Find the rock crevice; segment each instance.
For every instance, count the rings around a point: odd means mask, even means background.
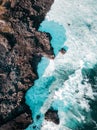
[[[37,71],[37,66],[42,56],[47,56],[51,58],[54,57],[53,49],[50,44],[50,37],[47,33],[39,32],[37,31],[40,24],[43,21],[46,14],[49,10],[53,2],[53,0],[49,0],[47,3],[47,0],[20,0],[22,1],[16,0],[0,0],[0,127],[1,125],[0,130],[10,130],[15,129],[21,130],[28,126],[27,125],[31,123],[31,114],[29,109],[26,105],[24,99],[25,93],[34,82],[34,80],[38,78]],[[20,124],[22,124],[22,125],[20,129]],[[18,119],[18,124],[17,122]]]

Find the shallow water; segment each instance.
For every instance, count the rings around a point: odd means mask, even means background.
[[[48,67],[46,66],[49,66],[50,61],[51,60],[45,57],[44,56],[41,60],[41,61],[38,65],[37,71],[38,73],[39,79],[35,81],[34,86],[27,91],[26,95],[25,99],[26,97],[26,102],[30,107],[31,110],[33,114],[32,113],[32,117],[34,121],[34,123],[32,125],[27,128],[27,130],[32,129],[30,130],[35,129],[39,129],[37,130],[41,129],[41,126],[44,119],[44,113],[41,112],[41,108],[44,104],[47,99],[49,98],[49,94],[51,93],[50,91],[50,87],[56,79],[55,80],[56,76],[54,75],[52,75],[47,77],[43,76],[44,73],[46,68]],[[57,53],[62,49],[60,48],[64,48],[66,49],[66,47],[64,45],[64,43],[66,39],[65,34],[65,30],[62,25],[59,25],[58,23],[51,21],[49,21],[45,20],[40,26],[39,31],[48,32],[52,36],[51,45],[53,46],[55,55],[59,54]],[[37,116],[41,117],[39,118],[41,119],[37,120]],[[35,127],[37,128],[34,128]]]
[[[51,9],[48,13],[45,20],[41,24],[39,30],[50,33],[52,37],[51,43],[54,48],[54,50],[56,57],[54,60],[48,60],[47,58],[43,58],[41,62],[38,67],[39,79],[35,81],[35,85],[30,89],[28,91],[26,95],[26,102],[30,107],[32,111],[32,116],[35,122],[26,129],[29,130],[85,130],[92,130],[97,129],[97,104],[96,106],[97,100],[97,54],[96,56],[97,48],[97,25],[96,27],[97,19],[97,1],[91,0],[85,0],[87,1],[81,0],[82,1],[74,0],[65,0],[58,1],[60,0],[55,0],[54,4],[53,4]],[[58,110],[58,114],[60,121],[59,125],[57,125],[52,122],[48,121],[44,119],[44,115],[49,108],[52,108]],[[64,55],[59,52],[62,47],[64,47],[68,49],[65,55]],[[41,117],[37,121],[37,115]],[[43,70],[41,69],[43,65]]]
[[[65,39],[66,41],[65,31],[64,27],[58,23],[53,21],[44,20],[41,24],[39,28],[40,31],[50,33],[51,37],[52,37],[51,42],[51,44],[54,49],[54,54],[57,55],[61,49],[62,48],[66,47],[64,45]]]

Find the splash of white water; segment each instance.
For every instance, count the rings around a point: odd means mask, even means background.
[[[61,25],[63,25],[66,31],[66,35],[67,39],[65,43],[65,47],[66,46],[69,48],[65,55],[63,55],[59,53],[54,60],[51,60],[42,77],[47,78],[51,76],[55,77],[56,80],[51,84],[47,91],[49,91],[49,94],[45,100],[41,109],[39,108],[40,112],[44,115],[47,110],[51,107],[52,107],[57,110],[58,110],[58,115],[60,119],[60,121],[59,125],[57,125],[49,121],[44,120],[42,124],[41,130],[77,130],[79,126],[80,126],[84,123],[89,122],[92,120],[89,102],[91,100],[89,99],[94,100],[94,94],[91,85],[88,81],[88,77],[84,77],[82,73],[83,69],[91,69],[97,62],[97,54],[96,56],[97,48],[97,25],[96,27],[97,19],[97,1],[95,0],[55,0],[54,4],[53,4],[51,9],[47,15],[45,20],[57,22]],[[41,93],[38,93],[40,96],[41,98]],[[42,92],[44,92],[45,93],[46,92],[42,90]],[[40,88],[38,92],[40,92]],[[45,87],[44,90],[46,90]]]
[[[90,113],[89,99],[94,99],[93,93],[92,89],[91,84],[88,83],[88,79],[85,79],[85,83],[83,85],[82,83],[83,79],[82,70],[84,68],[88,69],[93,68],[93,67],[97,62],[97,54],[96,56],[97,48],[97,25],[96,27],[97,19],[97,1],[91,0],[55,0],[54,4],[49,12],[46,17],[49,21],[53,21],[57,22],[65,27],[66,31],[67,40],[65,44],[69,49],[65,55],[62,55],[60,52],[58,55],[54,60],[54,61],[51,60],[49,65],[46,70],[43,77],[47,77],[51,75],[55,75],[56,79],[56,80],[51,86],[49,91],[51,92],[48,98],[45,102],[41,109],[41,112],[44,113],[52,106],[56,109],[58,110],[58,114],[60,119],[60,124],[56,125],[51,122],[45,120],[41,129],[44,130],[68,130],[77,129],[76,127],[80,124],[91,121],[92,119]],[[63,77],[69,76],[67,80]],[[72,71],[74,71],[73,75]]]

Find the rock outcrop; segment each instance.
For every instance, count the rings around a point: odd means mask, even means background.
[[[60,122],[58,115],[58,111],[53,109],[54,108],[50,108],[45,114],[45,118],[47,121],[51,121],[58,125]]]
[[[21,130],[27,127],[32,120],[31,119],[31,114],[29,108],[26,106],[24,98],[25,97],[25,93],[34,82],[34,80],[38,78],[37,71],[37,66],[42,56],[47,56],[51,58],[54,58],[53,49],[50,45],[50,35],[45,33],[39,32],[37,31],[40,24],[44,19],[45,16],[47,12],[50,8],[53,2],[53,0],[48,0],[50,1],[44,0],[20,0],[22,1],[16,0],[0,0],[0,127],[1,125],[0,130]]]

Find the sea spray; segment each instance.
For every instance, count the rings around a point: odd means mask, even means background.
[[[35,81],[34,86],[33,86],[27,91],[26,95],[25,99],[26,97],[26,103],[30,108],[32,112],[33,124],[28,127],[27,130],[34,130],[32,129],[40,130],[44,119],[44,115],[46,111],[45,110],[43,114],[41,110],[41,109],[44,104],[44,103],[48,98],[50,94],[51,93],[53,93],[50,91],[50,87],[54,82],[55,80],[56,82],[56,78],[55,75],[53,75],[46,77],[43,75],[47,67],[48,65],[49,67],[49,63],[51,60],[45,57],[42,57],[41,62],[39,63],[37,68],[39,79]],[[51,44],[54,50],[55,55],[59,54],[58,53],[61,49],[62,48],[68,48],[64,46],[64,43],[66,39],[65,34],[65,30],[62,25],[59,25],[58,23],[51,21],[49,21],[45,20],[40,26],[39,31],[43,31],[49,33],[50,33],[51,37],[52,37],[51,42]],[[50,107],[48,103],[48,108]],[[53,91],[54,93],[54,89],[53,87]],[[39,119],[36,118],[39,117]]]
[[[55,77],[53,81],[50,85],[48,89],[50,92],[45,100],[42,104],[40,111],[41,115],[45,115],[44,114],[51,106],[54,109],[58,110],[58,115],[60,120],[60,124],[58,125],[57,125],[50,121],[44,120],[46,119],[41,118],[39,119],[44,119],[40,122],[41,126],[35,128],[35,130],[77,130],[81,129],[84,130],[88,130],[97,129],[97,117],[93,115],[97,115],[97,110],[94,108],[97,108],[96,102],[97,94],[97,83],[95,82],[96,78],[95,79],[93,84],[90,79],[90,70],[94,70],[95,72],[97,71],[93,68],[96,66],[97,62],[97,54],[96,56],[97,48],[97,25],[96,27],[97,19],[97,15],[96,17],[97,11],[97,1],[91,0],[90,1],[86,0],[87,1],[81,0],[82,1],[74,0],[55,0],[55,1],[51,9],[48,13],[46,17],[46,22],[44,21],[42,26],[45,25],[43,26],[45,27],[40,27],[42,32],[43,31],[50,33],[49,29],[50,31],[51,29],[51,36],[53,36],[52,30],[54,29],[55,35],[56,34],[55,30],[57,30],[51,26],[50,28],[50,26],[46,28],[46,23],[48,24],[48,21],[52,21],[61,25],[66,29],[66,35],[67,39],[66,40],[65,45],[60,46],[52,45],[54,47],[59,49],[56,52],[56,48],[54,51],[56,55],[56,57],[52,62],[51,59],[49,64],[45,70],[43,77],[47,78],[51,76],[51,77]],[[62,47],[65,46],[69,48],[66,54],[64,55],[58,52],[61,46]],[[61,38],[55,36],[55,41]],[[95,77],[97,77],[97,74],[95,74]],[[64,33],[62,36],[65,37]],[[92,122],[92,127],[90,126],[91,124]],[[60,31],[59,29],[58,32]],[[94,76],[93,74],[92,77]],[[95,87],[95,92],[94,90]],[[93,102],[93,107],[92,105]]]

